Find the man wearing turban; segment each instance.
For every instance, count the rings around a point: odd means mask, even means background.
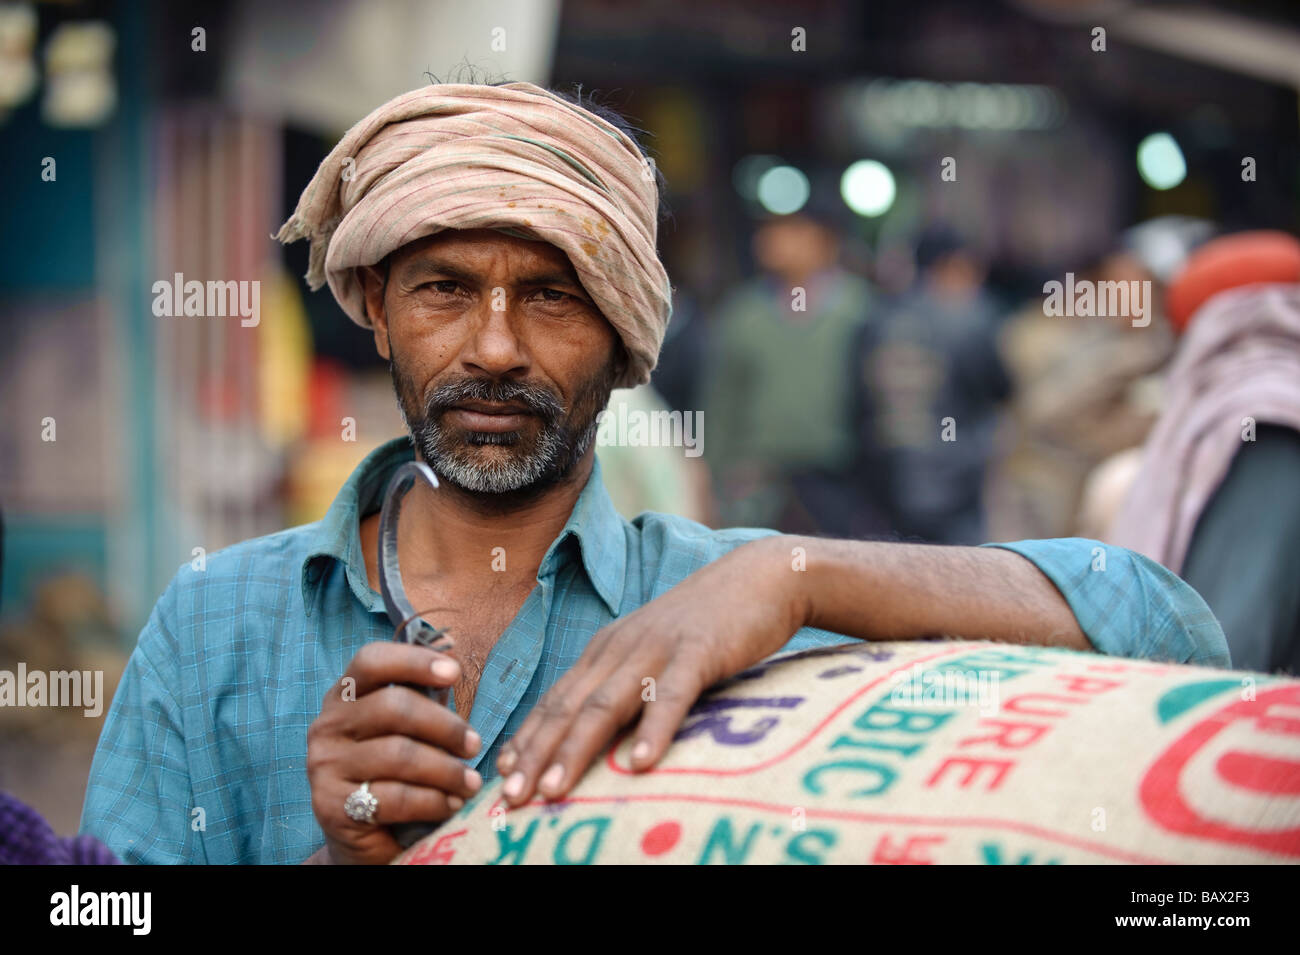
[[[328,284],[346,314],[372,331],[390,367],[410,437],[379,447],[359,465],[322,521],[237,545],[209,557],[203,573],[183,567],[156,606],[122,680],[92,770],[82,828],[133,862],[385,862],[400,851],[390,825],[445,820],[499,772],[508,803],[564,797],[619,728],[634,723],[633,765],[653,767],[702,690],[772,654],[857,640],[960,636],[1226,666],[1224,635],[1198,595],[1164,568],[1136,554],[1084,540],[1033,541],[968,548],[797,538],[757,529],[714,531],[684,519],[650,512],[626,522],[608,500],[592,445],[597,417],[613,388],[648,381],[670,317],[671,286],[656,252],[658,192],[654,168],[625,129],[580,104],[528,83],[432,85],[387,102],[349,131],[320,167],[279,238],[311,240],[309,283]],[[413,457],[433,468],[441,487],[418,486],[407,498],[397,545],[410,603],[450,633],[455,646],[446,652],[395,641],[379,595],[377,514],[387,477]],[[442,707],[411,687],[450,687],[451,705]]]

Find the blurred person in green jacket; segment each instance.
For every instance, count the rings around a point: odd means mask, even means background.
[[[759,225],[753,239],[753,252],[762,274],[734,288],[725,298],[715,322],[713,364],[705,399],[710,445],[708,457],[716,479],[722,523],[778,527],[788,532],[860,536],[872,530],[869,505],[851,475],[857,452],[851,397],[851,343],[867,320],[872,301],[871,285],[840,265],[841,237],[830,209],[822,205],[811,205],[797,213],[770,218]]]

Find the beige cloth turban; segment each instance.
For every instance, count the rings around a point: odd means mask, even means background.
[[[566,253],[587,293],[620,335],[631,360],[619,387],[648,382],[671,314],[671,286],[656,249],[658,196],[653,167],[628,137],[606,121],[531,83],[515,82],[500,86],[446,84],[426,86],[388,101],[354,126],[323,162],[276,238],[287,243],[307,236],[311,241],[308,281],[313,291],[327,282],[344,311],[357,323],[369,328],[356,267],[375,264],[402,245],[445,229],[494,229],[554,245]]]

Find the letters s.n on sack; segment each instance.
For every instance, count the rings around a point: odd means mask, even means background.
[[[1245,673],[1160,664],[1043,648],[968,642],[860,643],[774,658],[728,681],[697,703],[658,768],[642,775],[629,771],[629,739],[605,753],[564,803],[507,810],[495,782],[446,823],[398,858],[401,864],[562,863],[1300,863],[1300,681]]]

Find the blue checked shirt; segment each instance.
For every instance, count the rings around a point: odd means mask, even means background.
[[[306,768],[306,734],[326,695],[364,643],[393,638],[380,595],[369,588],[359,534],[359,519],[379,509],[387,477],[413,454],[408,440],[398,439],[375,450],[356,468],[322,521],[244,542],[211,555],[202,572],[183,565],[152,611],[116,693],[91,769],[80,831],[96,836],[127,861],[141,863],[299,863],[325,841],[312,812]],[[484,741],[479,756],[466,762],[491,780],[499,752],[546,690],[576,661],[598,629],[660,595],[691,573],[746,541],[774,532],[755,529],[712,530],[678,517],[647,513],[629,523],[617,513],[604,487],[597,464],[566,525],[540,564],[536,587],[487,657],[469,720]],[[1061,590],[1091,642],[1105,653],[1225,666],[1229,663],[1224,634],[1201,598],[1175,575],[1139,555],[1084,539],[1003,543],[1037,565]],[[851,638],[806,627],[794,635],[783,651],[851,642]]]

